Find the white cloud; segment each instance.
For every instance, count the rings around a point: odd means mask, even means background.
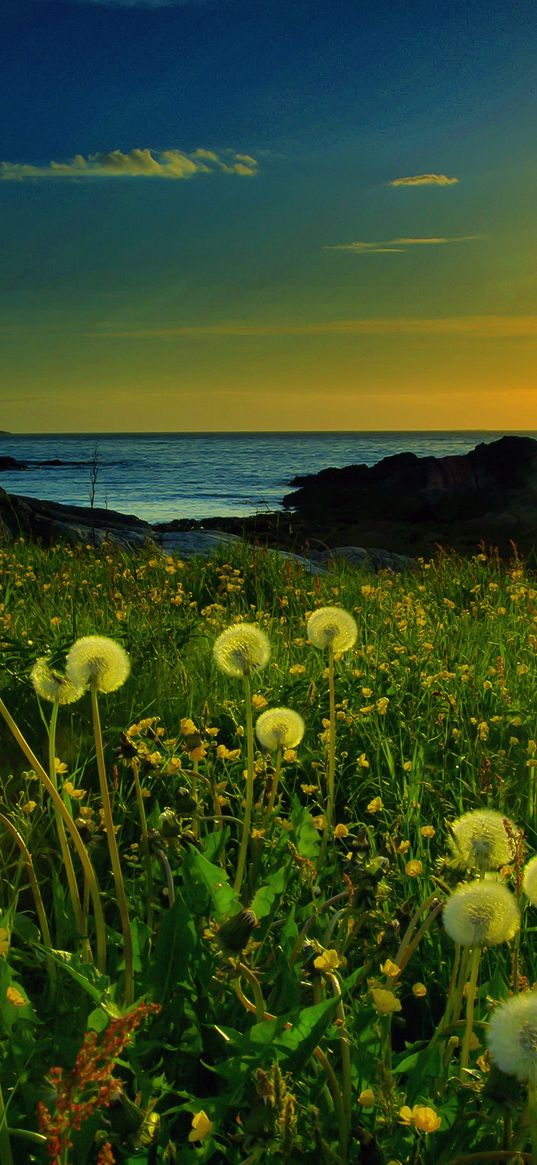
[[[119,150],[98,153],[86,156],[79,154],[67,162],[52,161],[46,165],[6,162],[0,162],[0,181],[19,181],[29,179],[70,179],[87,180],[95,178],[145,177],[175,180],[188,179],[199,173],[221,172],[251,177],[257,173],[257,162],[251,155],[228,152],[219,155],[213,151],[200,148],[190,154],[174,149],[158,152],[147,149],[134,149],[126,153]]]
[[[450,186],[459,183],[460,179],[456,177],[450,177],[443,174],[434,174],[430,173],[418,175],[397,178],[390,181],[388,185],[395,187],[438,186]]]
[[[375,242],[357,241],[325,246],[323,250],[344,251],[356,254],[389,253],[405,253],[408,248],[418,246],[438,246],[475,240],[481,237],[476,235],[448,237],[403,237],[381,242]]]

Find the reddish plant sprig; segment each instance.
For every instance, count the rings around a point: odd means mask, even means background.
[[[122,1081],[113,1075],[115,1063],[140,1023],[150,1015],[160,1010],[160,1005],[143,1001],[122,1017],[111,1019],[101,1036],[93,1031],[87,1032],[72,1069],[67,1075],[61,1067],[50,1068],[49,1079],[55,1094],[53,1112],[42,1102],[37,1103],[39,1130],[47,1137],[47,1150],[52,1165],[64,1165],[66,1159],[65,1155],[72,1146],[72,1133],[79,1130],[84,1122],[98,1109],[109,1107],[122,1087]],[[110,1145],[102,1145],[101,1157],[106,1150],[103,1160],[106,1164],[113,1159]]]

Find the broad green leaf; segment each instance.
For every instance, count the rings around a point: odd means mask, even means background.
[[[147,982],[156,1001],[163,1002],[171,990],[181,982],[190,981],[190,966],[198,941],[193,916],[179,894],[173,905],[161,915],[160,926],[155,946],[147,972]]]
[[[57,950],[51,950],[36,942],[35,947],[41,951],[58,966],[68,973],[73,980],[98,1004],[103,1003],[107,995],[110,982],[108,976],[101,974],[92,963],[82,962],[77,955],[67,951]]]
[[[301,856],[314,860],[318,858],[321,843],[319,831],[315,829],[312,816],[308,809],[299,802],[298,798],[294,797],[291,818],[295,833],[297,849]]]
[[[277,896],[281,894],[285,888],[286,880],[286,869],[283,867],[267,878],[263,886],[258,889],[249,907],[254,913],[257,919],[263,918],[269,914],[275,900]]]
[[[198,887],[205,893],[200,896],[207,902],[207,896],[212,907],[212,911],[217,922],[222,922],[242,909],[242,905],[223,870],[209,861],[193,847],[190,847],[183,865],[183,874],[186,884],[191,889]],[[206,906],[200,911],[204,912]]]

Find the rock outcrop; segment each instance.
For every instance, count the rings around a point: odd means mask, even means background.
[[[495,442],[480,444],[468,454],[435,458],[405,453],[385,458],[374,466],[355,465],[339,469],[326,469],[314,475],[295,478],[292,484],[300,487],[284,497],[284,506],[292,510],[298,520],[316,530],[331,530],[336,537],[345,529],[352,530],[353,539],[366,546],[380,541],[397,551],[428,554],[438,545],[461,550],[477,548],[482,541],[507,551],[514,540],[526,551],[537,546],[537,441],[528,437],[506,436]]]

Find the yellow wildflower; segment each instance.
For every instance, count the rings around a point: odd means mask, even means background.
[[[371,813],[376,813],[382,811],[384,807],[382,799],[379,797],[375,797],[367,806],[367,811]]]
[[[362,1090],[358,1097],[358,1103],[363,1107],[372,1107],[375,1102],[375,1092],[370,1088]]]
[[[230,750],[223,744],[219,744],[216,750],[216,754],[219,759],[231,761],[237,760],[241,755],[241,749],[236,749]]]
[[[426,985],[421,982],[417,982],[412,986],[412,991],[413,995],[417,998],[424,998],[427,994],[427,989]]]
[[[12,985],[7,987],[6,996],[7,1001],[16,1007],[23,1007],[26,1005],[27,1001],[20,991]]]
[[[312,817],[312,822],[315,828],[320,831],[324,830],[326,823],[326,818],[324,814],[320,814],[313,818]]]
[[[436,830],[434,826],[430,825],[423,825],[420,829],[421,836],[425,838],[432,838],[436,835]]]
[[[28,816],[33,813],[37,806],[37,802],[32,800],[27,801],[22,807],[23,812]]]
[[[55,770],[56,774],[60,775],[66,773],[68,770],[68,766],[57,757],[54,758],[55,764]]]
[[[334,828],[334,837],[338,839],[344,838],[348,836],[349,830],[347,826],[342,823],[338,823]]]
[[[63,792],[65,793],[73,799],[78,800],[83,799],[86,795],[85,790],[76,788],[71,781],[65,781],[63,784]]]
[[[401,1010],[401,1005],[400,1001],[395,994],[391,990],[383,988],[371,988],[370,992],[375,1008],[379,1014],[390,1014]]]
[[[211,1134],[213,1127],[213,1123],[208,1117],[204,1110],[203,1109],[192,1117],[192,1128],[188,1136],[189,1142],[196,1142],[201,1141]]]
[[[336,970],[340,965],[340,961],[338,953],[335,949],[330,949],[325,951],[314,959],[314,966],[317,970],[330,972]]]
[[[300,675],[304,674],[305,670],[306,670],[305,665],[301,664],[293,664],[289,669],[289,675]]]
[[[421,875],[423,871],[423,864],[418,860],[414,859],[406,863],[405,869],[405,873],[410,877],[415,877]]]
[[[367,768],[371,767],[370,766],[366,755],[363,751],[358,758],[358,762],[357,762],[360,767]]]
[[[381,965],[380,969],[385,976],[392,978],[396,978],[401,972],[401,968],[395,962],[390,959],[388,959]]]
[[[377,712],[381,715],[385,715],[387,711],[389,704],[389,697],[380,697],[376,703]]]
[[[253,694],[251,700],[254,709],[258,710],[266,707],[268,702],[266,698],[260,694]]]
[[[301,784],[300,787],[303,792],[307,795],[311,795],[315,793],[318,789],[317,785],[309,784]]]

